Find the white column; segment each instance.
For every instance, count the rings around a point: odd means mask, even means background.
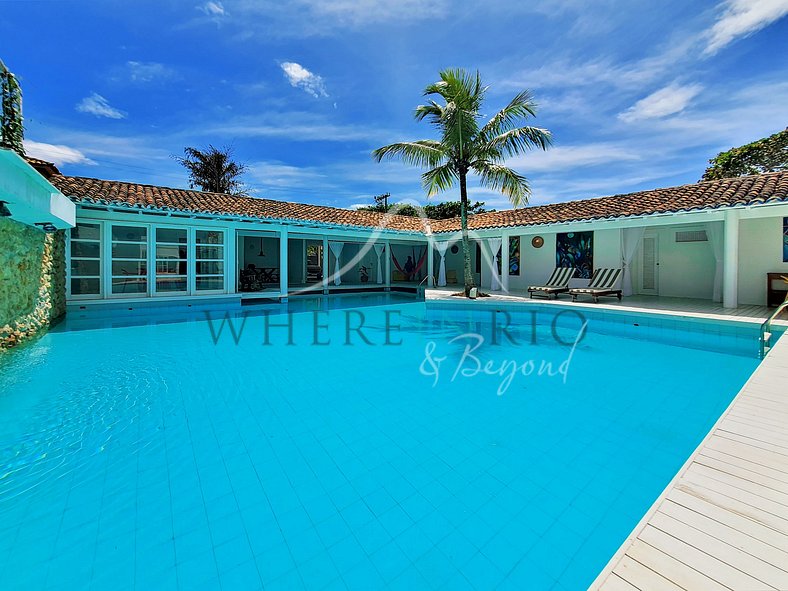
[[[279,237],[280,238],[279,251],[280,294],[283,299],[286,299],[288,295],[288,229],[285,227],[280,230]]]
[[[510,253],[509,240],[509,236],[507,232],[502,232],[501,269],[501,287],[504,292],[509,292],[509,257]]]
[[[228,293],[237,293],[239,280],[240,260],[238,256],[237,249],[239,239],[235,230],[229,229],[225,238],[225,257],[225,288]]]
[[[428,274],[427,285],[429,287],[434,287],[434,256],[433,241],[428,239],[427,246],[427,276]]]
[[[723,307],[728,308],[736,308],[738,305],[738,263],[739,241],[739,212],[734,210],[725,213],[724,226],[724,257],[723,280]]]
[[[329,272],[329,268],[330,270],[328,239],[325,235],[322,242],[322,284],[324,293],[328,293]]]
[[[390,252],[391,245],[389,241],[386,241],[385,244],[385,283],[386,291],[390,290],[391,280],[391,250]]]

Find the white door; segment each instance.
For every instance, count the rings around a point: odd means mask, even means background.
[[[658,255],[658,239],[657,235],[645,235],[642,240],[641,253],[641,293],[647,295],[658,295],[659,291],[659,276],[658,272],[659,268]]]

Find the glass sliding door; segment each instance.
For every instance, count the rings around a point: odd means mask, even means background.
[[[224,291],[224,251],[225,235],[223,230],[201,230],[197,229],[195,233],[196,242],[195,249],[195,288],[197,292],[214,291]]]
[[[187,237],[188,233],[186,228],[165,228],[157,227],[156,231],[155,256],[155,290],[157,294],[179,294],[188,292],[188,242]]]
[[[80,297],[99,297],[101,293],[101,271],[102,267],[101,248],[101,223],[84,223],[80,222],[70,230],[70,282],[69,287],[71,296]]]
[[[111,294],[118,296],[146,295],[148,291],[148,243],[147,245],[148,231],[144,226],[120,225],[113,225],[111,231]]]

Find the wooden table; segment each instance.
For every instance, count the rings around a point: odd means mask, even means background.
[[[788,273],[782,272],[784,273],[767,273],[767,305],[771,307],[779,306],[785,300],[788,293],[788,284],[782,278],[783,276],[788,277]]]

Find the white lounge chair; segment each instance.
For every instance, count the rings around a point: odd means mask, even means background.
[[[588,295],[592,297],[595,303],[598,303],[600,296],[616,296],[620,301],[622,298],[622,290],[614,288],[619,280],[622,270],[619,268],[601,268],[594,271],[588,286],[584,288],[573,288],[569,290],[574,302],[579,295]]]
[[[545,297],[549,300],[552,295],[557,299],[557,295],[561,293],[565,293],[569,291],[568,283],[575,273],[575,268],[566,268],[556,267],[544,286],[530,286],[528,289],[530,299],[533,298],[534,294],[539,294],[539,297]]]

